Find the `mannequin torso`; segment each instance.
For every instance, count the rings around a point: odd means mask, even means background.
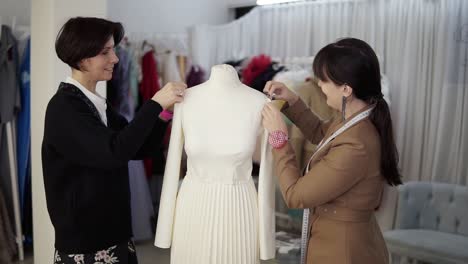
[[[258,136],[263,130],[261,126],[261,110],[267,101],[265,95],[241,83],[235,70],[230,65],[217,65],[212,68],[210,79],[206,82],[187,90],[183,102],[175,107],[172,133],[163,185],[155,245],[159,247],[168,248],[172,242],[171,264],[185,263],[200,264],[234,263],[257,264],[259,258],[266,259],[273,258],[275,253],[274,228],[274,200],[270,198],[274,192],[274,182],[272,178],[271,153],[266,150],[267,144],[264,136],[262,159],[260,168],[258,197],[251,175],[252,169],[252,157]],[[187,173],[176,197],[181,157],[183,145],[187,154]]]

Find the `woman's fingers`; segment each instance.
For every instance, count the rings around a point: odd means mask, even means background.
[[[265,85],[264,89],[263,90],[264,93],[269,94],[270,94],[271,84],[272,86],[272,81],[268,81]]]
[[[169,82],[159,91],[153,96],[153,100],[154,100],[160,104],[163,108],[164,109],[172,108],[175,103],[180,102],[182,101],[184,96],[187,85],[183,83],[179,82]]]
[[[178,97],[183,97],[185,93],[185,89],[187,88],[187,85],[183,83],[179,82],[174,82],[171,88],[172,88],[173,93]]]
[[[285,85],[282,83],[280,82],[271,81],[267,82],[264,88],[264,93],[268,95],[269,98],[273,100],[278,99],[286,100],[285,99],[286,93],[285,89],[287,89]]]

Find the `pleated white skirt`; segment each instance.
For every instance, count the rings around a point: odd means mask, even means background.
[[[230,184],[201,182],[186,176],[183,182],[178,195],[175,216],[175,220],[171,253],[171,264],[259,264],[258,219],[257,194],[252,179],[243,183]]]

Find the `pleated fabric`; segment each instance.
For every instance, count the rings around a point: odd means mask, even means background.
[[[255,264],[259,263],[258,220],[257,193],[252,179],[246,181],[233,184],[201,182],[188,176],[183,182],[177,200],[171,257],[171,264],[220,264]]]
[[[261,125],[263,107],[268,102],[265,95],[240,83],[235,69],[227,64],[213,67],[210,80],[187,90],[182,103],[175,105],[170,141],[165,170],[155,240],[155,246],[162,248],[171,248],[171,264],[255,264],[275,257],[275,221],[273,159],[268,141],[268,134]],[[260,166],[258,177],[258,195],[252,179],[252,161],[257,142],[261,137]],[[186,175],[180,188],[181,162],[184,150],[187,156]]]

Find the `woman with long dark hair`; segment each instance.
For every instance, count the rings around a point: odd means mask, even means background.
[[[322,48],[314,59],[313,68],[314,74],[319,80],[319,85],[326,96],[328,105],[341,113],[339,118],[325,122],[319,120],[299,98],[282,83],[274,82],[267,83],[264,90],[270,97],[287,101],[283,111],[312,143],[319,144],[304,171],[298,167],[293,149],[288,143],[287,129],[279,111],[270,104],[266,105],[263,111],[263,125],[270,132],[269,141],[273,148],[276,170],[281,191],[288,207],[309,209],[313,211],[308,218],[309,210],[305,210],[305,219],[310,219],[303,235],[308,246],[304,248],[303,257],[307,263],[334,264],[348,263],[371,264],[388,263],[388,252],[381,232],[374,216],[374,210],[380,205],[384,184],[397,185],[402,183],[398,167],[398,155],[394,140],[390,111],[381,91],[381,77],[378,59],[371,47],[361,39],[345,38]]]

